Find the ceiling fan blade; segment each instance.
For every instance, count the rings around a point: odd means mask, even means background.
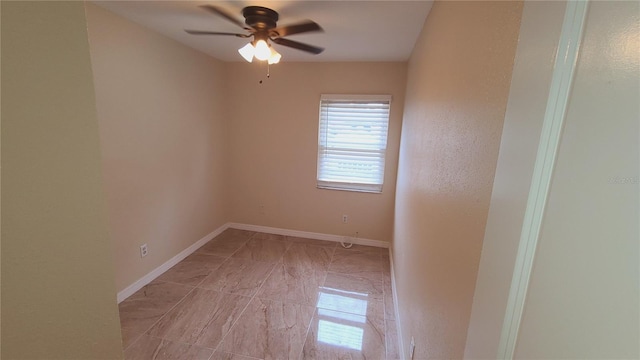
[[[319,54],[325,50],[322,48],[302,43],[290,40],[283,38],[275,38],[271,40],[277,44],[284,46],[293,48],[307,52],[315,54]]]
[[[245,29],[250,30],[250,29],[246,27],[246,25],[222,9],[212,5],[202,5],[201,8],[205,9],[211,12],[224,18],[240,27]]]
[[[185,29],[185,32],[195,35],[226,35],[235,36],[239,37],[246,38],[250,37],[252,35],[244,34],[233,33],[223,32],[205,31],[195,30],[191,30]]]
[[[299,23],[276,28],[272,30],[277,33],[279,37],[284,37],[290,35],[307,32],[320,31],[324,31],[318,24],[313,21],[309,20],[304,21]]]

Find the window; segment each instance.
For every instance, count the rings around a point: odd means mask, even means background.
[[[322,95],[320,105],[317,182],[319,188],[381,193],[384,177],[384,169],[391,95]]]

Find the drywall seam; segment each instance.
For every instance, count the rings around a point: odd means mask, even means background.
[[[310,232],[278,228],[255,225],[236,223],[228,223],[229,227],[242,230],[254,231],[280,235],[298,237],[337,242],[345,242],[354,244],[385,248],[389,248],[389,243],[384,241],[370,239],[350,237],[328,234]]]
[[[194,252],[205,244],[228,228],[229,224],[228,223],[219,227],[173,257],[136,281],[117,294],[117,302],[120,303],[149,283],[161,275],[175,265]]]
[[[542,129],[520,240],[498,351],[498,359],[512,359],[515,351],[520,324],[522,317],[536,249],[544,216],[545,207],[559,145],[578,55],[588,6],[588,0],[577,1],[568,1],[562,27]]]

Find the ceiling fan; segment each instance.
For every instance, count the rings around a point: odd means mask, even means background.
[[[243,8],[242,14],[245,19],[245,24],[231,15],[216,6],[208,5],[203,5],[202,8],[224,18],[238,26],[244,29],[247,33],[235,33],[197,30],[185,30],[187,33],[195,35],[226,35],[244,38],[253,38],[253,40],[237,51],[250,63],[254,58],[264,61],[267,60],[269,64],[274,64],[280,61],[281,55],[271,46],[270,41],[277,44],[314,54],[320,54],[324,49],[319,47],[283,38],[290,35],[311,32],[324,31],[315,21],[307,20],[294,24],[278,27],[277,23],[279,16],[277,12],[269,8],[258,6],[250,6]]]

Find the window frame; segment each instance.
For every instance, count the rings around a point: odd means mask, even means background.
[[[384,184],[385,172],[386,155],[388,148],[388,142],[390,122],[392,96],[387,94],[381,95],[332,94],[322,94],[319,103],[318,132],[318,147],[317,162],[316,185],[318,189],[338,190],[347,191],[371,193],[382,193]],[[342,102],[357,102],[386,103],[386,118],[383,147],[375,152],[379,151],[381,155],[378,160],[378,164],[381,169],[380,183],[354,182],[347,182],[327,179],[326,175],[322,180],[321,167],[329,149],[326,144],[322,144],[323,134],[323,121],[328,122],[329,120],[323,118],[323,112],[324,104],[331,101]],[[353,148],[353,154],[359,151],[371,151],[370,149],[360,148]],[[328,134],[329,128],[327,123],[326,131]],[[342,149],[340,150],[348,152],[348,150]]]

